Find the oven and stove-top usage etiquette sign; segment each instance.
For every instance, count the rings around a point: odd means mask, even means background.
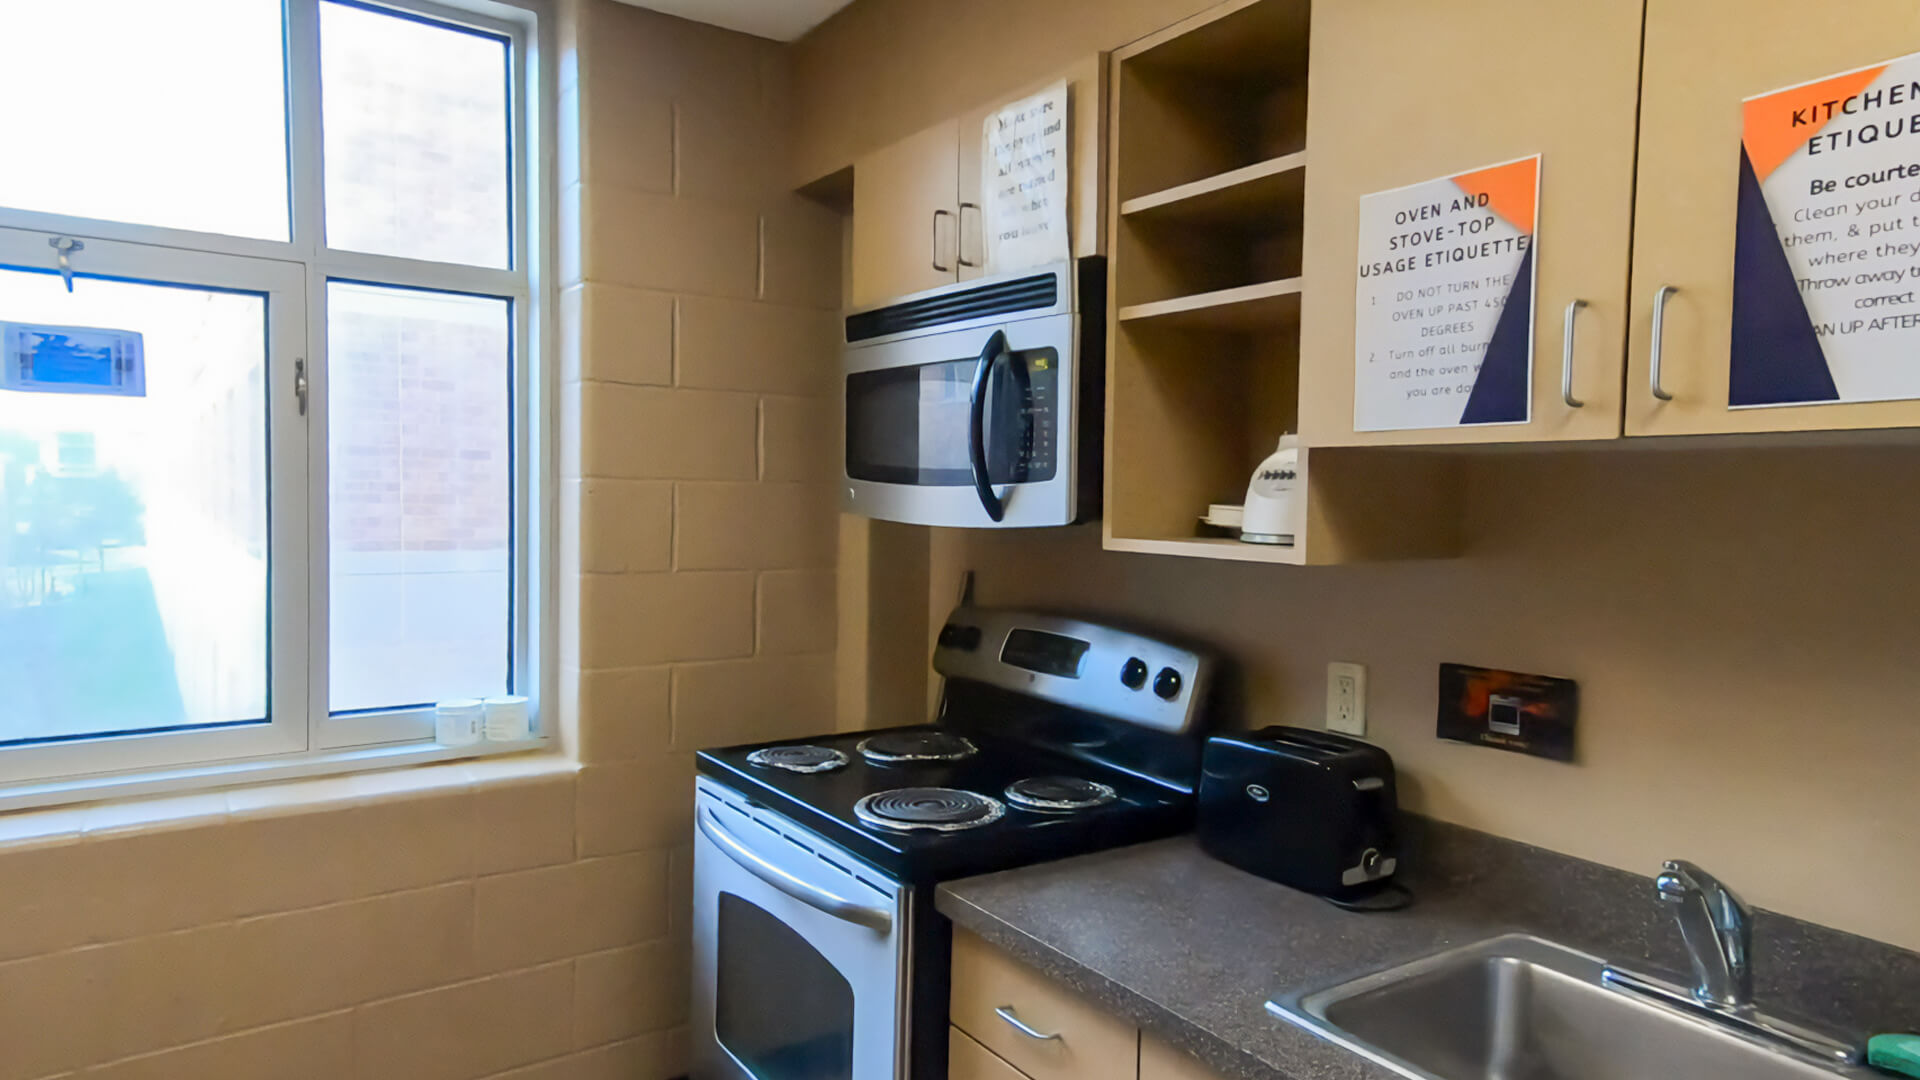
[[[1534,156],[1363,197],[1360,206],[1356,303],[1354,427],[1357,432],[1525,423],[1530,419],[1533,349],[1535,254],[1540,157]]]
[[[1737,408],[1920,399],[1920,53],[1757,96],[1744,101],[1733,276],[1728,407]]]

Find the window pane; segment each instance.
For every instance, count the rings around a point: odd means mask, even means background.
[[[282,6],[272,0],[0,0],[0,206],[284,241],[289,238]]]
[[[511,609],[511,309],[505,300],[335,282],[328,289],[331,709],[337,712],[423,704],[454,697],[480,697],[508,692]]]
[[[505,268],[510,263],[508,49],[506,39],[330,1],[321,3],[322,67],[327,242],[336,248],[420,259]]]
[[[267,709],[268,608],[265,357],[266,301],[260,296],[81,278],[70,296],[56,275],[0,269],[0,321],[111,328],[144,335],[144,394],[123,396],[62,390],[45,355],[38,358],[39,392],[0,388],[0,685],[6,688],[0,715],[0,742],[263,719]],[[21,385],[21,362],[9,356],[9,385]]]

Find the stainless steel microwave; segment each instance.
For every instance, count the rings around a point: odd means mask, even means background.
[[[935,527],[1028,527],[1064,525],[1097,516],[1100,487],[1106,286],[1104,258],[1091,257],[927,291],[845,316],[843,510],[869,517]]]

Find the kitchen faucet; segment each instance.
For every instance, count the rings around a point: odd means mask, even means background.
[[[1699,867],[1686,861],[1668,860],[1654,883],[1660,904],[1673,906],[1695,975],[1692,991],[1609,966],[1601,976],[1604,984],[1676,1007],[1751,1037],[1757,1037],[1830,1064],[1852,1064],[1860,1060],[1857,1040],[1758,1012],[1753,1003],[1752,940],[1752,912],[1733,891]]]
[[[1707,1006],[1724,1010],[1743,1010],[1752,1008],[1751,912],[1741,899],[1721,882],[1692,863],[1670,859],[1655,882],[1660,901],[1673,906],[1695,975],[1694,997]]]

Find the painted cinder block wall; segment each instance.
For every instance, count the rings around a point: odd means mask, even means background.
[[[833,369],[841,226],[835,216],[782,193],[787,68],[780,46],[600,0],[567,0],[554,9],[560,46],[560,406],[557,410],[559,659],[561,753],[88,807],[0,815],[0,1080],[206,1080],[211,1077],[340,1080],[656,1080],[685,1073],[691,752],[701,746],[833,727],[837,514],[827,485],[834,413],[824,397]]]
[[[582,854],[667,853],[678,895],[689,886],[692,752],[707,746],[817,732],[835,726],[835,605],[839,518],[831,484],[842,224],[838,215],[787,192],[789,68],[784,46],[604,0],[579,0],[562,5],[560,100],[561,553],[560,650],[567,740],[578,756]],[[636,1001],[672,1004],[630,1026],[684,1022],[687,939],[685,923],[672,919],[654,942],[664,966],[630,971]],[[639,1075],[672,1075],[681,1069],[677,1038],[666,1054]]]

